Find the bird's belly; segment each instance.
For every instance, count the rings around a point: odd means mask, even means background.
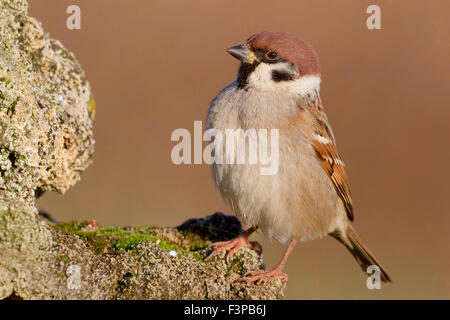
[[[279,179],[278,175],[261,175],[257,165],[242,164],[240,165],[217,164],[213,166],[213,173],[217,184],[225,200],[229,202],[235,214],[245,229],[254,226],[258,226],[268,237],[272,237],[270,226],[274,226],[276,223],[277,214],[285,211],[284,205],[279,194]],[[277,233],[281,236],[285,234],[284,228],[280,228]],[[278,239],[284,242],[289,237],[285,237],[286,239]]]
[[[217,164],[213,165],[213,175],[222,195],[230,204],[234,212],[245,228],[257,225],[263,232],[268,237],[286,244],[292,239],[304,241],[322,237],[328,234],[336,222],[336,205],[337,197],[327,176],[318,165],[317,161],[305,145],[304,151],[298,141],[294,148],[281,137],[280,146],[279,171],[273,175],[261,175],[260,165],[242,164]]]

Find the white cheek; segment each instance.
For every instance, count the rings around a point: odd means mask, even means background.
[[[248,81],[249,86],[259,90],[268,91],[277,91],[295,95],[305,95],[309,93],[313,93],[318,90],[319,92],[321,80],[319,75],[315,75],[303,76],[295,80],[289,81],[283,81],[275,82],[272,78],[272,74],[273,70],[288,69],[287,63],[270,64],[262,63],[261,62],[249,76]]]
[[[264,63],[260,63],[250,75],[248,79],[248,82],[250,86],[252,86],[263,89],[267,89],[273,86],[272,73],[274,69],[273,65],[266,64]]]

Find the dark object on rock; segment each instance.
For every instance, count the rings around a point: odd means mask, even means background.
[[[209,240],[213,242],[220,241],[226,241],[234,238],[241,234],[243,230],[240,223],[236,217],[224,214],[220,212],[216,212],[216,213],[210,216],[203,218],[197,219],[193,218],[188,220],[181,225],[176,228],[180,231],[187,231],[192,232],[199,235],[203,238]]]

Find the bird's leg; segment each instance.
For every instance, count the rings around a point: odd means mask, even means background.
[[[219,254],[224,251],[229,251],[226,258],[228,262],[232,256],[242,247],[249,247],[261,253],[262,249],[261,245],[255,241],[249,241],[248,237],[255,231],[257,230],[257,227],[252,227],[245,231],[237,237],[229,241],[217,242],[213,244],[214,249],[212,253],[206,258],[209,259]]]
[[[238,280],[244,282],[249,283],[256,282],[260,283],[273,280],[277,278],[281,279],[283,283],[286,283],[288,279],[288,275],[282,272],[282,270],[287,261],[287,260],[293,249],[296,243],[296,240],[291,240],[280,261],[272,270],[268,271],[257,271],[247,272],[244,277]]]

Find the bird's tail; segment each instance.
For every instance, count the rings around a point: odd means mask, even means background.
[[[382,266],[370,251],[363,243],[359,236],[349,223],[345,232],[337,231],[333,232],[331,235],[347,247],[347,248],[357,261],[360,266],[364,272],[367,272],[367,267],[372,265],[376,265],[380,268],[381,278],[382,282],[392,282],[390,277]]]

